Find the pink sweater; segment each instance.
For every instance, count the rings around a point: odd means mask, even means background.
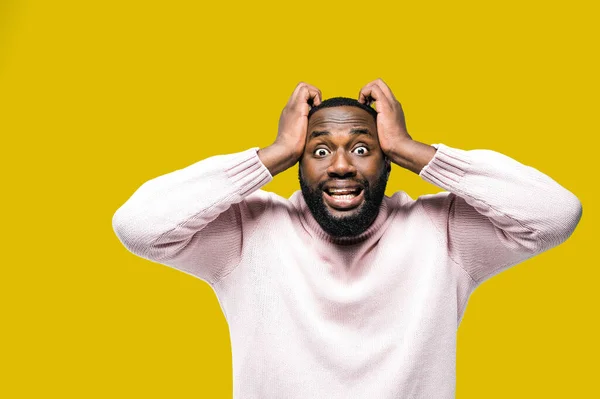
[[[377,219],[365,233],[352,239],[334,239],[321,229],[307,207],[299,190],[288,199],[260,189],[273,178],[253,148],[234,154],[214,156],[146,182],[115,212],[112,222],[116,235],[127,249],[140,257],[181,270],[207,282],[214,289],[229,326],[231,336],[234,398],[253,399],[421,398],[434,399],[455,398],[456,333],[471,292],[483,281],[505,269],[562,243],[572,234],[581,217],[582,207],[578,198],[543,173],[491,150],[460,150],[439,143],[433,160],[419,173],[421,178],[447,191],[421,196],[414,201],[402,190],[384,199]]]

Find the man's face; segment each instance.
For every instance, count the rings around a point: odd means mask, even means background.
[[[333,236],[355,236],[365,231],[375,219],[384,196],[388,177],[389,166],[379,145],[375,120],[367,111],[355,106],[339,106],[320,109],[313,114],[308,122],[307,139],[304,152],[299,164],[299,179],[303,195],[310,211],[323,229]]]

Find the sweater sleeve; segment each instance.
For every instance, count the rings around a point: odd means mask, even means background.
[[[244,231],[266,210],[269,199],[268,193],[258,190],[273,178],[259,158],[256,147],[237,153],[210,157],[179,170],[152,179],[142,184],[124,204],[117,210],[112,219],[113,229],[121,243],[131,252],[146,259],[178,269],[212,284],[231,272],[240,263]]]
[[[533,168],[522,164],[500,153],[489,150],[473,150],[467,151],[450,147],[443,144],[436,144],[437,151],[430,163],[423,168],[420,175],[423,179],[448,191],[419,197],[419,201],[433,222],[443,234],[448,247],[449,255],[478,285],[488,278],[512,266],[560,244],[570,237],[582,216],[582,205],[577,197],[548,176]]]

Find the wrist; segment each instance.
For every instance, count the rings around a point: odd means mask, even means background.
[[[272,176],[274,176],[284,171],[293,166],[296,162],[298,157],[294,157],[296,156],[284,146],[275,143],[267,147],[259,149],[258,153],[257,153],[261,161],[269,171]]]
[[[436,148],[412,139],[408,139],[400,142],[389,152],[388,157],[394,163],[417,174],[421,172],[422,168],[430,162],[436,153]]]

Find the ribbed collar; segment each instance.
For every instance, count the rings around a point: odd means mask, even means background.
[[[323,230],[312,214],[306,203],[300,189],[292,194],[290,201],[295,204],[300,214],[300,219],[307,230],[313,237],[318,238],[326,242],[343,245],[349,245],[361,242],[373,236],[382,226],[389,216],[390,207],[388,204],[389,198],[385,195],[381,204],[378,215],[374,221],[365,232],[357,236],[339,237],[335,237]]]

